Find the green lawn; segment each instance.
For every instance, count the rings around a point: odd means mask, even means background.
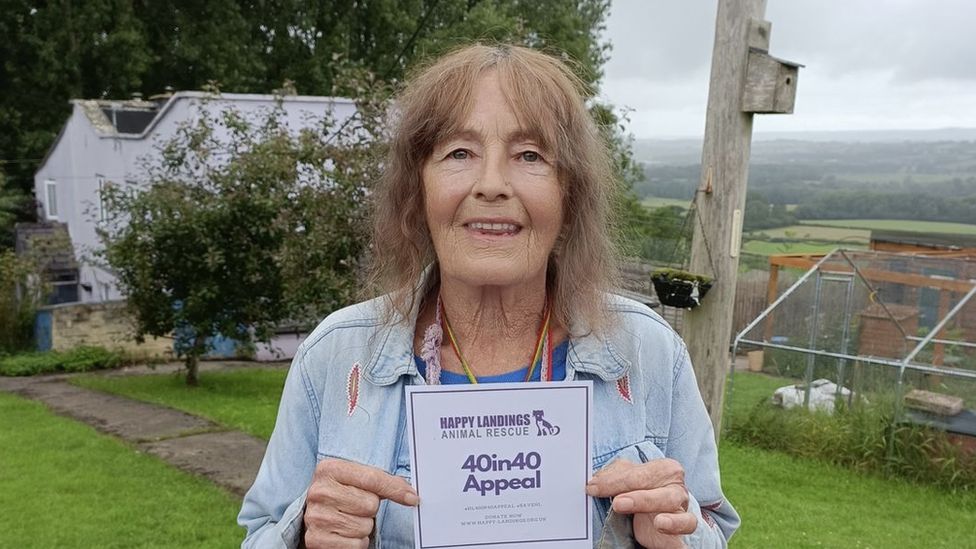
[[[934,233],[957,234],[976,235],[976,225],[969,224],[927,221],[897,220],[883,219],[858,219],[854,220],[816,220],[802,221],[801,224],[834,227],[845,227],[870,230],[897,231],[904,231],[924,233]]]
[[[733,444],[724,444],[721,449],[723,487],[743,519],[743,525],[730,544],[731,548],[900,548],[976,548],[976,494],[950,494],[936,489],[865,476],[825,464]]]
[[[72,379],[72,383],[80,386],[168,406],[210,419],[218,423],[268,440],[273,429],[279,400],[287,370],[280,368],[249,368],[234,371],[205,372],[200,375],[200,386],[188,389],[183,378],[175,375],[117,376],[88,375]]]
[[[225,548],[239,545],[244,533],[235,523],[240,501],[206,481],[184,473],[77,422],[53,415],[43,405],[0,392],[0,510],[0,548],[96,547],[101,548],[151,547],[156,548]]]
[[[976,493],[953,495],[936,489],[859,474],[826,464],[725,442],[721,450],[723,482],[728,496],[744,518],[744,525],[731,543],[732,548],[772,547],[949,548],[976,547],[976,528],[971,518],[976,515]],[[200,389],[188,389],[175,376],[120,377],[87,376],[76,382],[82,385],[158,402],[211,418],[267,438],[273,426],[277,399],[285,376],[285,370],[250,369],[238,371],[202,374]],[[726,418],[732,421],[791,380],[766,375],[738,372],[736,376]]]

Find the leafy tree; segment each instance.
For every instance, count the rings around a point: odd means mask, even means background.
[[[37,307],[42,304],[45,294],[34,259],[30,257],[19,257],[11,251],[0,251],[0,354],[30,349],[33,338],[34,318]]]
[[[284,126],[280,109],[252,119],[231,108],[205,112],[197,121],[186,125],[147,162],[148,186],[142,193],[118,187],[106,192],[110,218],[101,230],[105,261],[114,271],[136,317],[137,337],[177,334],[177,351],[185,358],[188,385],[197,384],[197,359],[208,351],[210,338],[219,335],[247,343],[270,340],[275,326],[285,320],[307,322],[351,301],[357,289],[356,273],[365,250],[365,183],[377,177],[376,149],[383,145],[377,131],[383,112],[364,102],[355,123],[338,125],[328,117],[295,134]]]
[[[19,214],[24,210],[28,202],[26,198],[19,190],[7,186],[4,174],[0,171],[0,250],[13,247],[14,226]]]

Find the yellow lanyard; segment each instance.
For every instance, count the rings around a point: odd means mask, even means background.
[[[535,351],[526,376],[525,381],[530,381],[537,364],[542,360],[545,349],[549,347],[550,325],[551,311],[547,303],[544,313],[544,319],[537,338],[537,341],[534,347]],[[478,384],[477,379],[461,352],[455,336],[448,320],[446,312],[441,301],[441,313],[445,330],[452,345],[454,351],[461,364],[463,370],[471,384]]]

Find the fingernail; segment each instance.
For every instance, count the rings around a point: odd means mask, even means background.
[[[585,489],[587,495],[592,496],[596,496],[598,495],[598,491],[597,487],[593,484],[588,484]]]
[[[407,492],[404,497],[404,501],[406,502],[408,506],[417,506],[419,503],[419,497],[416,493],[412,492]]]
[[[623,512],[627,512],[631,511],[634,507],[634,502],[631,498],[623,497],[618,497],[613,500],[613,507],[618,511]]]

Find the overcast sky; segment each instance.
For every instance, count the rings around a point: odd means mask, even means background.
[[[778,131],[976,127],[976,0],[768,0],[765,19],[772,23],[770,55],[807,65],[801,69],[794,115],[756,115],[755,131]],[[703,133],[717,0],[613,0],[606,35],[614,47],[606,67],[601,95],[616,105],[630,109],[630,130],[637,138],[691,136],[700,138]]]

